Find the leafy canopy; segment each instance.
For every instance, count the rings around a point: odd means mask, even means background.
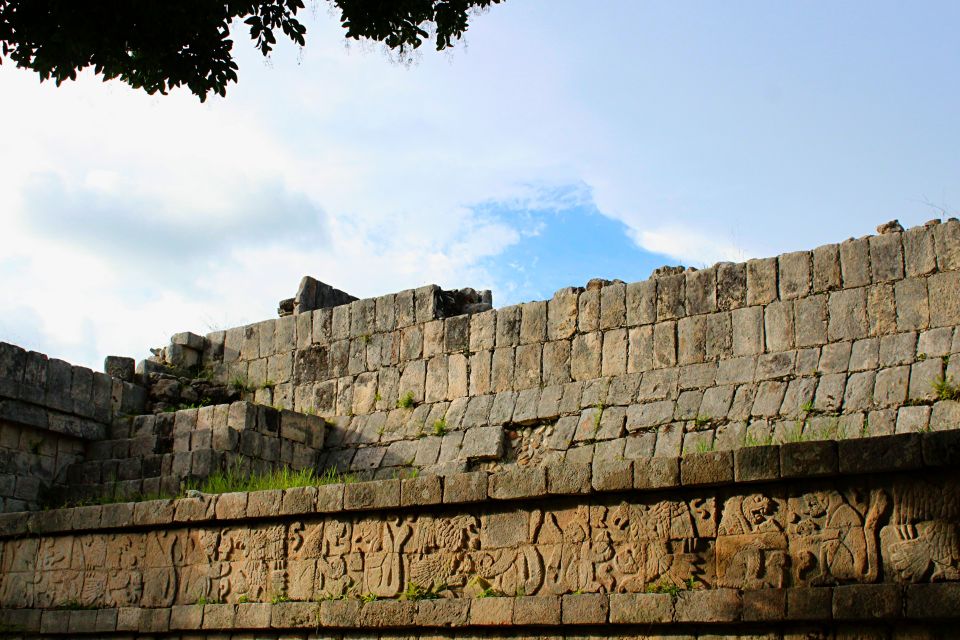
[[[193,0],[97,0],[89,3],[76,0],[0,0],[0,63],[8,59],[20,67],[36,71],[42,80],[53,79],[58,85],[67,80],[75,80],[78,71],[90,67],[105,80],[116,78],[152,94],[184,85],[203,101],[211,91],[223,96],[229,83],[237,81],[237,66],[232,55],[231,27],[244,24],[257,49],[265,56],[271,52],[280,33],[299,46],[305,45],[306,29],[296,16],[304,6],[302,0],[227,1]],[[503,0],[325,0],[336,6],[347,38],[374,40],[400,52],[419,47],[434,34],[437,51],[449,47],[467,30],[470,12],[497,4]]]

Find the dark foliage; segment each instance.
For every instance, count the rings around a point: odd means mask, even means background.
[[[268,0],[262,2],[191,0],[0,0],[0,62],[7,60],[38,73],[42,80],[52,79],[58,84],[76,78],[77,72],[89,66],[106,80],[115,78],[153,94],[184,85],[203,101],[211,91],[224,96],[228,83],[237,81],[237,67],[232,55],[231,27],[242,21],[259,51],[268,56],[280,34],[303,47],[306,29],[296,16],[304,7],[302,0]],[[400,52],[420,47],[433,33],[438,51],[450,46],[466,32],[470,12],[503,0],[329,0],[339,10],[347,38],[374,40]]]

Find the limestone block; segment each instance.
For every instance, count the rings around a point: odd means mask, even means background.
[[[789,381],[779,413],[789,418],[802,418],[807,412],[805,407],[813,406],[818,381],[816,377],[801,377]]]
[[[733,453],[729,451],[710,451],[703,453],[692,453],[684,455],[680,460],[680,476],[681,484],[688,486],[698,486],[719,484],[732,482],[734,477],[733,464]]]
[[[671,623],[673,619],[673,600],[671,595],[667,593],[612,593],[609,597],[609,614],[610,622],[616,624],[662,624]]]
[[[402,370],[399,383],[399,393],[401,398],[412,396],[414,403],[421,403],[424,401],[426,366],[425,361],[421,360],[416,360],[405,365]]]
[[[561,597],[561,619],[563,624],[606,624],[608,619],[609,605],[608,595],[600,593],[586,593],[582,594],[569,594]]]
[[[496,393],[513,389],[515,356],[514,358],[514,347],[499,347],[493,351],[491,367],[491,385],[490,390]]]
[[[553,341],[571,338],[576,331],[577,327],[578,306],[580,290],[575,288],[567,288],[557,291],[547,303],[547,339]]]
[[[933,227],[933,233],[938,266],[941,271],[950,271],[960,269],[960,224],[956,220],[951,220]]]
[[[687,271],[685,283],[685,309],[687,314],[702,314],[715,312],[717,308],[717,273],[715,268],[709,268],[696,271]]]
[[[530,388],[522,390],[518,393],[514,409],[512,421],[519,424],[531,424],[535,422],[538,416],[538,409],[540,394],[540,388]]]
[[[904,264],[900,233],[888,233],[869,237],[870,264],[873,282],[887,282],[902,279],[904,275]]]
[[[576,381],[588,380],[599,377],[601,368],[602,344],[602,335],[599,331],[575,336],[572,343],[571,354],[571,376]]]
[[[133,358],[117,356],[106,356],[104,364],[104,372],[109,376],[129,382],[133,382],[135,371],[135,362]],[[0,378],[6,377],[0,374]]]
[[[934,396],[934,382],[943,377],[943,361],[939,358],[928,358],[911,365],[910,378],[908,396],[910,400],[917,400],[932,399]]]
[[[578,464],[564,461],[547,466],[547,489],[550,494],[576,494],[589,493],[591,489],[591,464]]]
[[[400,480],[376,480],[375,481],[361,482],[344,485],[344,510],[352,510],[382,509],[400,506]]]
[[[628,346],[626,329],[612,329],[604,332],[603,339],[602,354],[601,375],[606,376],[620,376],[626,374],[627,368],[627,354]]]
[[[960,402],[952,400],[942,400],[935,403],[933,406],[930,418],[930,428],[935,431],[957,429],[960,424]]]
[[[677,362],[677,323],[672,321],[660,322],[654,325],[653,336],[653,366],[657,368],[670,367],[676,366]]]
[[[625,326],[626,322],[626,306],[625,308],[626,289],[625,284],[618,282],[600,288],[600,318],[599,329],[603,330],[619,328]]]
[[[481,460],[488,460],[499,459],[503,453],[503,429],[498,426],[480,426],[467,429],[460,453],[461,458],[471,462]]]
[[[786,590],[782,588],[767,588],[743,592],[743,605],[742,618],[746,621],[756,620],[769,622],[784,619],[786,610]]]
[[[879,340],[875,338],[858,340],[852,344],[849,362],[849,371],[860,371],[877,368],[879,365]]]
[[[851,374],[848,378],[844,398],[843,406],[845,411],[858,411],[871,408],[874,404],[873,391],[875,384],[876,373],[873,371],[867,371]]]
[[[484,471],[454,474],[445,477],[443,485],[443,500],[444,504],[486,501],[488,494],[488,474]]]
[[[648,370],[653,367],[653,325],[646,325],[641,327],[630,328],[628,335],[628,356],[627,371],[631,373],[642,372]]]
[[[683,427],[683,423],[670,423],[672,424],[662,425],[657,429],[657,437],[654,454],[655,457],[676,457],[680,455],[682,447]]]
[[[897,317],[896,321],[897,329],[902,331],[911,330],[922,330],[927,328],[929,324],[929,309],[926,279],[916,278],[909,278],[895,283],[895,301]]]
[[[866,292],[865,288],[857,288],[829,293],[829,319],[828,334],[830,341],[852,340],[868,336],[869,326],[867,317]]]
[[[706,316],[692,316],[681,318],[677,323],[677,363],[682,365],[701,362],[705,359],[706,345]]]
[[[831,618],[832,612],[832,589],[821,587],[795,587],[786,589],[786,617],[791,620],[814,620],[818,621]]]
[[[320,604],[315,602],[279,602],[272,605],[270,619],[270,627],[280,629],[303,628],[315,628],[318,621]],[[362,610],[361,619],[365,618]],[[369,605],[378,603],[365,603]]]
[[[347,599],[339,600],[327,600],[320,603],[319,624],[323,627],[330,627],[351,628],[357,625],[363,603],[359,600]]]
[[[890,584],[855,584],[834,587],[833,592],[832,615],[835,620],[875,620],[896,618],[900,616],[902,607],[900,589],[898,585]]]
[[[810,476],[820,476],[837,474],[839,467],[837,443],[832,441],[815,441],[811,442],[790,442],[780,445],[780,470],[782,478],[800,478]]]
[[[436,476],[421,476],[419,477],[401,480],[401,506],[417,506],[439,504],[442,502],[442,487],[440,478]]]
[[[414,360],[420,358],[423,353],[423,325],[411,325],[402,329],[400,336],[400,356],[401,360]]]
[[[462,315],[444,319],[444,341],[445,349],[448,353],[461,352],[469,350],[470,339],[469,335],[470,327],[470,316],[466,315]]]
[[[905,231],[902,236],[905,272],[908,277],[924,276],[935,272],[937,267],[933,230],[929,227],[919,226]]]
[[[595,491],[613,491],[630,489],[633,485],[633,469],[631,460],[619,459],[597,459],[597,449],[596,446],[592,472],[592,485]]]
[[[739,591],[735,589],[717,588],[716,589],[694,590],[681,591],[674,604],[675,612],[675,622],[734,622],[740,619],[742,605]]]
[[[758,381],[775,378],[784,378],[793,374],[795,369],[796,351],[787,351],[783,352],[764,354],[757,358],[757,365],[754,378]]]
[[[931,407],[927,406],[910,406],[906,407],[900,407],[897,411],[897,416],[895,428],[895,433],[910,433],[926,431],[929,427],[931,411]]]
[[[753,382],[757,365],[757,358],[754,356],[745,356],[743,357],[722,360],[718,363],[717,376],[717,384],[740,384]]]
[[[922,361],[927,358],[945,356],[949,354],[953,351],[952,346],[953,335],[954,331],[952,327],[947,327],[925,331],[920,333],[917,345],[917,358]]]
[[[539,386],[541,382],[541,355],[542,349],[541,344],[537,343],[531,344],[522,344],[516,348],[516,361],[514,371],[513,387],[515,391]]]
[[[739,447],[734,450],[734,477],[736,482],[751,482],[775,480],[779,478],[780,470],[779,466],[780,460],[780,454],[779,447],[773,445],[765,446]]]
[[[960,598],[960,583],[946,583],[918,584],[908,586],[906,590],[906,605],[905,609],[906,617],[918,620],[929,620],[942,616],[944,611],[951,611]],[[897,613],[894,606],[894,616]]]
[[[510,597],[487,597],[487,598],[470,599],[470,624],[477,626],[507,626],[513,624],[513,609],[516,598]]]
[[[497,347],[502,347],[516,345],[519,341],[521,316],[521,309],[519,305],[515,305],[497,310],[496,317],[496,331],[495,342]]]
[[[544,384],[560,384],[570,382],[570,368],[571,342],[567,340],[546,342],[543,346],[543,355],[542,372]]]
[[[765,336],[764,340],[767,350],[771,352],[783,351],[794,348],[795,325],[794,310],[794,303],[789,301],[785,302],[776,301],[767,305],[764,310]]]
[[[878,284],[868,288],[867,304],[869,311],[868,315],[870,335],[882,335],[896,332],[896,318],[895,295],[893,285],[889,284]]]
[[[561,385],[553,385],[544,387],[541,391],[537,407],[537,418],[540,420],[550,420],[557,419],[560,414],[560,402],[562,398],[563,388]]]
[[[766,259],[751,259],[746,264],[746,276],[747,288],[746,305],[767,304],[777,299],[777,258],[768,258]]]
[[[422,330],[423,336],[423,353],[424,357],[431,357],[445,353],[445,320],[435,320],[425,323]]]
[[[683,273],[673,275],[661,276],[656,279],[657,285],[657,321],[676,319],[686,315],[685,306],[685,277]]]
[[[397,328],[403,328],[412,325],[416,320],[414,299],[415,295],[413,290],[405,290],[395,294],[395,316]],[[348,306],[342,304],[341,307],[334,307],[334,310]]]
[[[773,380],[764,380],[757,388],[757,394],[754,398],[751,415],[770,418],[776,415],[780,412],[780,406],[783,402],[783,397],[786,392],[787,387],[786,383]]]
[[[520,323],[519,344],[525,344],[538,343],[542,342],[546,339],[547,317],[547,304],[544,300],[520,305]]]
[[[419,626],[448,627],[459,627],[468,624],[470,612],[470,601],[464,598],[459,599],[429,599],[416,602],[416,612],[414,618],[414,624]]]
[[[893,366],[903,364],[909,364],[915,361],[917,349],[917,334],[914,332],[906,332],[897,334],[884,336],[879,340],[879,366]]]
[[[438,297],[440,289],[435,285],[428,285],[414,290],[414,309],[415,313],[414,318],[417,323],[424,323],[440,317]]]
[[[466,356],[461,353],[455,353],[448,356],[448,369],[447,390],[445,398],[451,400],[462,397],[467,396],[469,383],[468,376],[468,361]]]
[[[328,345],[333,341],[333,308],[317,309],[311,312],[312,319],[311,323],[312,327],[310,339],[311,343],[315,344]]]
[[[625,290],[626,324],[631,327],[653,323],[656,319],[656,280],[650,279],[644,281],[627,284]]]
[[[489,480],[488,494],[490,498],[498,500],[512,499],[528,497],[537,497],[546,495],[546,474],[544,468],[518,468],[491,474]]]
[[[779,295],[781,300],[790,300],[803,297],[809,293],[811,286],[811,253],[804,251],[783,254],[778,258],[779,274]]]
[[[425,386],[425,402],[429,403],[442,401],[447,399],[448,369],[448,360],[447,356],[444,355],[431,358],[427,363]],[[357,388],[355,384],[354,399],[354,404],[357,405]],[[358,379],[357,385],[358,385],[363,373]],[[374,376],[374,381],[376,374],[368,374]],[[354,411],[357,413],[362,413],[362,411]]]
[[[841,271],[838,244],[829,244],[817,248],[812,251],[812,290],[818,293],[841,288]]]
[[[707,360],[727,357],[732,354],[732,338],[733,334],[731,313],[726,312],[710,314],[706,316],[706,337],[705,346]]]
[[[673,418],[674,410],[674,402],[669,400],[661,400],[628,407],[626,414],[626,429],[631,433],[639,430],[646,429],[670,422]]]
[[[955,325],[960,317],[960,272],[951,272],[947,273],[938,273],[931,276],[927,279],[929,298],[930,327],[939,327]],[[960,244],[956,250],[960,255]]]
[[[871,281],[869,254],[869,241],[867,237],[858,239],[850,239],[840,244],[840,258],[843,286],[848,289],[868,285]]]
[[[494,348],[496,335],[496,317],[497,313],[494,309],[483,312],[470,315],[469,340],[469,348],[472,353],[481,350]]]
[[[513,618],[515,625],[559,625],[561,620],[561,609],[559,596],[527,596],[515,598]]]
[[[491,367],[492,351],[485,350],[473,353],[470,357],[470,364],[469,373],[470,377],[469,386],[469,395],[481,395],[491,392]]]
[[[873,395],[876,405],[882,407],[900,405],[906,400],[908,387],[910,367],[906,366],[881,369],[876,375]]]
[[[732,351],[734,355],[752,355],[761,353],[764,349],[763,332],[763,306],[752,306],[732,310]]]

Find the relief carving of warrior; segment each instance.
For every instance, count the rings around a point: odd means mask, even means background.
[[[479,523],[477,517],[470,515],[459,515],[435,519],[428,516],[420,517],[414,524],[414,530],[407,559],[409,580],[416,585],[450,595],[449,589],[461,589],[473,573],[472,552],[479,547],[478,531]]]
[[[769,587],[780,588],[784,586],[788,561],[786,536],[780,518],[780,505],[776,500],[763,494],[730,497],[725,503],[716,542],[717,581],[720,586],[749,589]]]
[[[174,603],[178,589],[178,567],[182,565],[182,554],[177,532],[165,531],[148,531],[145,540],[145,551],[143,575],[143,593],[140,606],[149,607],[168,607]]]
[[[543,558],[539,549],[534,543],[540,538],[540,533],[544,520],[544,514],[539,510],[533,510],[527,520],[527,533],[524,539],[527,543],[514,548],[481,549],[473,553],[472,563],[475,574],[485,583],[492,585],[495,590],[506,595],[532,595],[538,593],[544,584],[545,570]]]
[[[412,534],[412,528],[407,519],[394,518],[387,520],[361,520],[354,526],[353,551],[349,560],[348,571],[352,570],[354,581],[364,593],[371,593],[380,597],[393,597],[399,595],[404,587],[404,582],[401,549]],[[363,573],[356,577],[358,561]]]
[[[789,519],[790,546],[795,578],[799,584],[806,580],[812,586],[834,584],[840,582],[875,582],[880,574],[880,558],[878,550],[878,523],[890,504],[887,495],[881,488],[865,492],[850,488],[842,493],[834,490],[808,493],[791,499]]]
[[[665,501],[647,505],[643,504],[633,505],[630,512],[629,539],[617,552],[618,562],[625,573],[618,591],[641,591],[646,585],[664,582],[673,585],[681,585],[692,580],[702,579],[704,560],[700,551],[703,544],[704,534],[716,528],[712,525],[713,502],[711,498],[709,504],[702,502]],[[701,527],[708,531],[701,532]]]
[[[960,501],[954,491],[947,489],[939,482],[912,482],[894,486],[894,506],[890,525],[884,528],[881,536],[887,560],[902,580],[910,582],[960,580]]]

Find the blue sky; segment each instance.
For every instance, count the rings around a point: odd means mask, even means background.
[[[598,277],[638,280],[662,264],[704,265],[801,249],[868,233],[892,217],[909,226],[960,208],[960,44],[955,33],[960,7],[957,2],[688,2],[509,0],[472,20],[466,41],[444,54],[425,49],[409,65],[396,63],[378,46],[347,41],[324,3],[307,10],[307,48],[281,46],[268,62],[236,31],[240,84],[204,105],[185,92],[153,97],[87,76],[60,89],[8,64],[0,66],[0,117],[6,125],[0,149],[0,338],[96,367],[108,353],[144,357],[177,330],[207,331],[270,317],[306,272],[363,297],[434,282],[449,287],[493,288],[495,305],[548,297],[554,290]]]

